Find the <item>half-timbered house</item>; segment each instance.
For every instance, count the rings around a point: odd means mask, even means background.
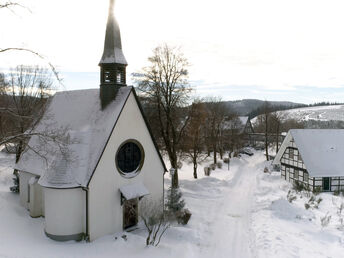
[[[344,190],[344,130],[340,129],[291,129],[288,133],[282,144],[280,149],[275,158],[273,164],[281,166],[281,177],[286,180],[292,183],[297,181],[312,190],[318,189],[324,192],[331,192],[340,190]]]

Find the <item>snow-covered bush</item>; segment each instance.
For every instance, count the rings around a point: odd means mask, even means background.
[[[148,233],[146,240],[146,246],[150,245],[154,246],[158,246],[160,242],[163,235],[166,231],[171,225],[170,221],[168,216],[165,216],[161,202],[154,202],[150,200],[145,199],[140,206],[140,210],[139,213],[142,220],[143,221]]]
[[[297,192],[302,192],[302,191],[306,190],[304,185],[303,183],[298,181],[294,181],[293,185],[293,189]]]
[[[313,191],[313,194],[316,195],[320,194],[321,192],[321,187],[320,186],[316,186]]]
[[[289,190],[287,196],[287,200],[291,203],[298,198],[296,197],[298,196],[294,195],[294,193],[290,190]]]
[[[313,208],[318,209],[319,207],[319,205],[322,200],[322,198],[321,197],[317,198],[316,197],[313,193],[310,197],[310,200],[309,198],[308,203],[305,203],[305,207],[306,209]]]
[[[178,161],[177,164],[177,168],[180,169],[182,168],[183,164],[181,161]]]
[[[174,214],[179,211],[180,211],[184,208],[185,204],[185,202],[182,198],[182,194],[179,188],[171,187],[169,187],[166,197],[167,198],[165,206],[167,211],[168,212]]]
[[[219,161],[218,161],[216,165],[217,165],[217,168],[221,169],[223,165],[223,163]]]
[[[213,171],[214,170],[216,169],[216,164],[211,164],[210,167]]]
[[[223,161],[226,165],[227,164],[229,163],[229,158],[224,158]]]
[[[192,214],[191,213],[188,209],[183,209],[180,211],[176,212],[175,216],[176,216],[177,221],[179,224],[186,225],[191,217]]]
[[[210,167],[204,167],[204,173],[206,176],[210,176],[211,171]]]
[[[13,183],[14,185],[10,187],[10,191],[15,193],[19,193],[19,179],[20,178],[16,177],[11,178],[13,179]]]
[[[324,217],[320,217],[321,225],[323,228],[328,226],[330,222],[331,218],[331,217],[332,216],[327,213]]]

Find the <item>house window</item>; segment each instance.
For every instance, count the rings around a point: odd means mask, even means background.
[[[295,169],[294,172],[294,179],[299,180],[299,171]]]
[[[308,183],[309,179],[309,176],[307,172],[304,172],[303,176],[304,174],[304,181]]]
[[[127,177],[131,177],[136,176],[142,167],[143,166],[144,156],[144,151],[142,146],[138,141],[134,140],[129,140],[122,143],[117,152],[116,157],[116,165],[119,172],[123,175]]]
[[[289,150],[289,159],[293,159],[293,153],[294,155],[293,150],[291,147]]]

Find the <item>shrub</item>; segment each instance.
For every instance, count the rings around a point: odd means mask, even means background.
[[[210,176],[210,175],[211,171],[210,173],[211,169],[208,167],[204,167],[204,173],[206,176]]]
[[[292,193],[293,192],[289,190],[287,196],[287,200],[291,203],[298,198]]]
[[[329,225],[330,219],[331,221],[331,216],[327,214],[325,216],[320,218],[321,224],[321,225],[323,228]]]
[[[217,168],[221,169],[223,165],[223,163],[219,161],[220,162],[217,162],[216,166],[217,164]]]
[[[186,225],[190,219],[192,214],[191,213],[188,209],[181,209],[183,210],[179,211],[175,214],[176,216],[177,221],[179,224]]]
[[[214,170],[216,169],[216,164],[211,164],[210,167],[213,171]]]
[[[140,206],[140,211],[139,213],[142,220],[143,221],[148,233],[146,240],[146,245],[158,246],[163,235],[170,226],[171,224],[168,216],[165,216],[162,210],[161,204],[160,202],[156,202],[145,200]]]
[[[305,203],[305,208],[307,211],[310,207],[311,206],[307,203]]]
[[[320,186],[316,186],[313,190],[313,194],[317,195],[321,193],[321,187]]]
[[[224,158],[223,161],[226,165],[227,164],[229,163],[229,158]]]
[[[180,169],[182,168],[183,164],[181,161],[178,161],[177,164],[177,168]]]
[[[301,191],[305,190],[305,187],[303,183],[299,181],[295,180],[293,184],[293,189],[297,192],[301,192]]]
[[[334,194],[332,195],[339,196],[341,192],[338,188],[338,190],[336,190],[332,193]]]

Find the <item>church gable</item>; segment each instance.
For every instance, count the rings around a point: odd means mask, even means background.
[[[89,220],[90,226],[89,233],[92,240],[103,234],[119,231],[123,229],[123,223],[122,202],[120,188],[124,186],[135,185],[143,185],[148,192],[146,197],[158,201],[162,201],[163,191],[163,176],[165,169],[164,165],[156,148],[138,104],[133,90],[127,100],[97,166],[89,183]],[[140,163],[133,171],[122,171],[118,163],[118,154],[122,146],[129,142],[140,146],[142,155]],[[104,221],[109,222],[104,225]]]

